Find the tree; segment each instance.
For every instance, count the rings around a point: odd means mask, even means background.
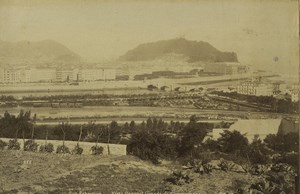
[[[250,159],[251,163],[258,164],[264,164],[268,161],[267,154],[269,154],[267,150],[261,140],[260,138],[259,140],[259,135],[255,135],[253,140],[252,142],[249,146],[249,152],[248,150],[249,156],[249,161]]]
[[[65,146],[65,143],[66,133],[70,131],[71,129],[71,124],[68,122],[61,122],[63,123],[59,124],[59,127],[62,133],[63,139],[63,146]]]
[[[153,118],[152,121],[152,128],[153,130],[157,130],[158,128],[158,120],[155,118]]]
[[[146,129],[146,125],[145,121],[142,121],[141,125],[140,123],[140,127],[142,130]]]
[[[162,130],[163,130],[165,126],[164,125],[164,120],[163,122],[162,118],[160,118],[157,125],[157,129]]]
[[[131,133],[135,131],[136,131],[136,125],[134,121],[132,120],[129,125],[129,128]]]
[[[238,131],[234,130],[234,131],[225,130],[222,134],[221,132],[221,137],[217,140],[219,144],[221,147],[221,151],[225,152],[226,153],[233,153],[239,156],[244,152],[242,151],[246,151],[248,146],[248,139]]]
[[[278,143],[277,136],[278,135],[272,134],[270,134],[266,136],[264,140],[265,145],[270,148],[274,150],[274,151],[279,149],[280,143],[279,141]]]
[[[266,146],[274,150],[275,151],[288,152],[293,151],[298,152],[299,144],[299,134],[297,133],[293,133],[283,134],[280,133],[276,134],[268,134],[264,140],[264,144],[265,142]]]
[[[31,121],[32,125],[31,139],[33,141],[35,129],[35,127],[37,116],[35,113]]]
[[[194,150],[194,148],[199,147],[207,133],[207,129],[205,124],[201,123],[197,123],[195,117],[191,117],[191,118],[190,122],[186,125],[180,135],[181,137],[181,139],[180,156],[183,156],[187,154],[192,154],[192,153]]]
[[[147,130],[151,130],[153,127],[153,123],[151,118],[148,118],[146,122],[146,128]]]
[[[130,142],[127,147],[127,152],[130,154],[137,156],[142,159],[145,160],[149,160],[153,162],[154,163],[158,163],[162,153],[161,144],[160,146],[159,139],[162,137],[161,134],[155,131],[139,130],[134,133],[133,134]]]
[[[127,133],[130,129],[129,124],[130,123],[126,122],[125,123],[123,126],[123,133]]]

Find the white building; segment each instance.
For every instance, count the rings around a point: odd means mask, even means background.
[[[4,67],[1,72],[2,74],[2,82],[5,83],[17,83],[21,82],[21,69],[17,68],[9,67]]]
[[[79,71],[79,80],[86,81],[104,80],[115,80],[116,78],[116,73],[115,69],[82,69],[80,70]]]
[[[32,69],[31,70],[31,82],[50,82],[55,80],[56,78],[56,71],[55,69],[47,68],[34,68]]]
[[[214,73],[224,75],[240,74],[249,72],[249,68],[245,65],[241,65],[240,63],[232,62],[218,62],[216,63],[211,63],[205,64],[204,71],[204,72],[209,73]]]
[[[60,82],[71,81],[77,80],[79,76],[79,70],[77,69],[61,68],[57,68],[56,71],[56,81]]]
[[[115,80],[116,78],[116,70],[114,69],[103,69],[104,80]]]
[[[273,95],[274,88],[273,85],[262,83],[254,81],[247,81],[249,82],[245,82],[239,85],[238,85],[237,89],[237,93],[242,94],[248,95],[263,96],[269,96]]]

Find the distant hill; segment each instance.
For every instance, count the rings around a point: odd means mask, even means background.
[[[171,53],[180,54],[188,58],[188,62],[196,62],[200,61],[211,62],[238,62],[236,53],[232,52],[222,52],[215,48],[207,42],[199,41],[193,41],[187,40],[183,38],[178,38],[176,39],[166,40],[148,43],[142,44],[133,49],[128,51],[125,55],[122,56],[118,59],[125,61],[148,61],[157,59],[162,58],[167,54]]]
[[[52,40],[42,40],[44,41],[32,42],[28,41],[12,42],[0,41],[0,61],[3,63],[42,63],[63,62],[61,63],[77,62],[81,61],[81,57],[79,55],[72,51],[62,44]]]

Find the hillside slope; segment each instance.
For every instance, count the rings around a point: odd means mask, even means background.
[[[81,60],[80,56],[63,45],[62,44],[52,40],[44,40],[42,41],[34,42],[26,41],[14,42],[0,41],[0,60],[5,63],[22,63],[29,62],[27,63],[58,62],[77,62]]]
[[[208,43],[201,41],[195,41],[187,40],[183,38],[178,38],[176,39],[166,40],[148,43],[142,44],[131,50],[130,50],[124,55],[119,58],[120,60],[129,61],[146,61],[153,60],[161,58],[170,53],[181,54],[188,58],[188,62],[195,62],[199,61],[212,62],[236,62],[238,61],[236,53],[232,52],[224,52],[220,51]]]

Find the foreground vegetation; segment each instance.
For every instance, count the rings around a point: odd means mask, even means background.
[[[148,160],[155,164],[160,164],[164,161],[172,161],[191,168],[196,173],[211,173],[213,160],[219,161],[218,168],[226,172],[231,168],[230,163],[251,167],[242,169],[259,174],[259,166],[270,166],[272,172],[282,168],[282,164],[292,166],[294,172],[298,172],[299,144],[299,134],[295,133],[282,134],[282,133],[268,135],[263,141],[257,136],[250,143],[244,135],[237,131],[224,131],[217,140],[210,139],[206,139],[208,131],[213,128],[212,124],[198,122],[197,116],[192,116],[187,124],[176,122],[166,123],[162,119],[150,118],[138,125],[133,121],[120,126],[116,121],[112,121],[109,125],[99,125],[94,122],[90,122],[85,125],[72,125],[68,122],[63,122],[56,126],[51,128],[44,126],[37,127],[35,124],[36,115],[31,116],[31,112],[25,112],[21,111],[18,116],[13,116],[6,112],[0,120],[0,133],[1,137],[7,137],[12,139],[8,142],[0,141],[0,148],[6,147],[11,150],[20,150],[20,145],[15,139],[20,138],[24,140],[24,151],[41,152],[71,153],[75,155],[80,155],[83,151],[80,145],[80,141],[88,141],[95,142],[95,146],[91,148],[94,155],[102,154],[103,148],[97,146],[97,142],[114,143],[122,143],[127,144],[127,154],[136,156],[143,160]],[[182,172],[173,174],[167,181],[177,185],[183,180],[185,184],[190,184],[194,179]],[[62,140],[62,145],[53,150],[53,146],[46,141],[51,138]],[[65,140],[79,141],[75,148],[69,148],[64,145]],[[38,137],[45,140],[45,144],[38,149],[34,140]],[[288,182],[288,190],[293,186]],[[284,180],[287,181],[286,175],[282,175]],[[169,190],[163,184],[162,189]],[[226,123],[222,123],[225,125],[219,127],[225,127]],[[274,175],[276,180],[279,177]],[[284,188],[280,188],[284,192]]]

